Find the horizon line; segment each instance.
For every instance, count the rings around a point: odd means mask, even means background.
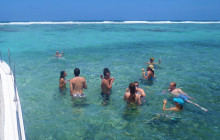
[[[180,23],[189,24],[205,24],[220,23],[220,21],[214,20],[196,20],[192,21],[188,20],[153,20],[118,20],[77,20],[79,21],[75,20],[77,21],[0,21],[0,25],[25,25],[42,24],[176,24]]]

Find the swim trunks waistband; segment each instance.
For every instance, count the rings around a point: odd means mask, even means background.
[[[86,97],[86,95],[82,93],[83,94],[79,93],[75,93],[71,95],[76,98],[78,97],[81,98],[82,97]]]
[[[176,97],[183,99],[181,100],[185,101],[189,99],[188,96],[181,94]]]

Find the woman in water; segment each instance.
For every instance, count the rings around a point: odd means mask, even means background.
[[[150,79],[155,78],[154,70],[154,66],[153,65],[149,65],[147,68],[147,72],[145,74],[145,78],[149,80]]]
[[[136,87],[134,83],[130,83],[129,86],[129,91],[126,91],[125,96],[124,94],[124,99],[123,100],[127,101],[128,106],[130,104],[135,104],[139,106],[140,106],[141,102],[141,98],[140,100],[141,95],[137,94],[136,93]]]
[[[64,71],[61,71],[60,74],[59,87],[61,89],[65,89],[66,87],[66,83],[67,83],[65,79],[65,78],[67,75],[68,74]],[[67,81],[69,81],[68,79]]]
[[[166,111],[182,111],[183,110],[183,106],[184,102],[181,98],[175,98],[173,99],[175,103],[175,107],[174,107],[167,109],[166,110],[166,106],[167,100],[163,100],[163,105],[164,103],[163,108],[163,110]]]

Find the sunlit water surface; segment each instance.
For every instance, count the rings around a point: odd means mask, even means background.
[[[74,24],[70,25],[10,25],[0,26],[0,48],[4,59],[8,62],[7,57],[7,49],[10,48],[12,60],[15,62],[17,83],[23,112],[23,116],[27,140],[39,139],[60,139],[64,140],[75,139],[105,139],[109,140],[114,139],[187,139],[216,139],[219,137],[220,111],[220,56],[220,24]],[[169,99],[167,107],[174,106],[168,93],[162,95],[162,90],[167,90],[171,81],[176,81],[178,87],[196,99],[192,101],[210,110],[206,112],[190,104],[185,104],[183,112],[163,112],[166,114],[174,117],[178,117],[182,118],[178,120],[171,120],[163,115],[156,119],[150,120],[162,113],[163,98]],[[60,93],[58,89],[59,72],[64,69],[68,75],[65,79],[69,79],[73,77],[73,70],[77,67],[81,69],[81,76],[85,77],[89,88],[84,92],[87,96],[85,100],[80,100],[73,101],[70,96],[68,85],[66,92]],[[140,87],[145,89],[147,102],[141,106],[136,110],[130,110],[126,109],[126,104],[123,100],[124,93],[129,84],[135,81],[140,81]],[[101,106],[102,100],[100,93],[100,85],[101,81],[100,76],[104,67],[109,67],[112,77],[115,77],[109,104],[106,106]],[[157,77],[154,81],[148,82],[141,80],[141,69],[146,67],[145,63],[150,57],[154,57],[155,61],[162,60],[162,64],[154,69]],[[57,50],[65,53],[64,57],[58,59],[53,56]]]

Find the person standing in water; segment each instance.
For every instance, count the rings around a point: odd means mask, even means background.
[[[66,84],[67,82],[65,81],[71,81],[69,80],[65,80],[65,78],[67,75],[66,71],[61,71],[60,73],[59,86],[60,89],[65,89],[66,88]]]
[[[144,63],[147,64],[152,65],[156,64],[160,64],[161,62],[160,58],[159,61],[159,63],[155,63],[154,60],[154,59],[155,58],[151,57],[149,62]]]
[[[154,66],[152,64],[147,67],[147,72],[145,74],[145,78],[149,80],[155,78],[156,77],[154,73]]]
[[[173,99],[175,103],[175,107],[174,107],[167,109],[166,108],[167,100],[163,100],[163,105],[164,103],[163,107],[163,110],[166,111],[182,111],[183,110],[183,106],[184,102],[181,98],[175,98]]]
[[[130,83],[129,86],[129,92],[127,89],[125,94],[123,100],[127,102],[128,105],[133,104],[140,106],[141,104],[141,98],[140,100],[141,96],[142,95],[136,94],[136,87],[134,83]]]
[[[208,110],[193,102],[188,99],[194,99],[191,97],[180,89],[181,88],[176,88],[176,83],[175,82],[171,82],[168,90],[171,94],[178,98],[182,99],[183,101],[188,102],[196,106],[205,111],[209,111]]]
[[[104,68],[103,72],[104,78],[101,74],[102,81],[101,82],[101,95],[103,99],[103,103],[101,104],[106,105],[107,105],[107,103],[109,100],[110,93],[111,91],[112,85],[115,79],[110,77],[110,72],[108,68]]]
[[[58,50],[57,52],[56,50],[56,52],[55,56],[59,58],[59,57],[63,57],[61,56],[64,55],[63,51],[60,55]]]
[[[80,69],[78,68],[76,68],[75,67],[74,72],[75,77],[70,80],[70,92],[71,96],[76,97],[86,97],[85,93],[84,95],[83,93],[83,89],[87,89],[87,85],[86,81],[84,77],[80,77],[79,74],[80,76]]]

